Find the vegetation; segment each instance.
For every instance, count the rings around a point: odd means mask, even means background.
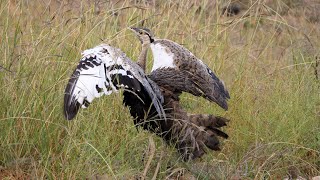
[[[306,0],[302,7],[295,4],[279,0],[270,2],[262,0],[243,1],[240,15],[228,17],[221,14],[221,8],[229,2],[219,2],[190,0],[174,1],[97,1],[90,3],[84,0],[71,1],[45,0],[25,1],[1,0],[0,5],[0,140],[0,178],[14,179],[19,178],[77,179],[102,177],[106,178],[131,179],[142,176],[144,171],[149,180],[155,175],[160,179],[183,176],[187,179],[193,178],[206,179],[277,179],[296,174],[306,178],[320,175],[320,111],[319,68],[316,63],[320,47],[320,21],[310,7],[320,7],[318,3]],[[103,42],[111,44],[122,49],[131,59],[136,60],[140,51],[140,43],[127,28],[131,26],[145,26],[153,30],[158,37],[170,39],[182,44],[207,63],[225,83],[231,95],[228,112],[203,99],[183,94],[183,106],[190,112],[199,113],[210,113],[226,117],[231,120],[224,130],[230,135],[230,139],[224,141],[221,152],[211,152],[203,158],[190,162],[182,162],[176,151],[154,135],[136,128],[128,110],[122,104],[120,93],[96,100],[88,109],[82,110],[74,121],[66,121],[61,113],[65,86],[80,57],[80,52]],[[150,166],[146,165],[148,159],[152,160]],[[157,145],[153,150],[152,141]],[[150,57],[149,68],[152,62]]]

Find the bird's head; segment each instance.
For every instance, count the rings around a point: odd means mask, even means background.
[[[132,30],[136,35],[142,44],[149,44],[154,42],[154,36],[153,34],[149,29],[145,28],[139,28],[131,27],[130,30]]]

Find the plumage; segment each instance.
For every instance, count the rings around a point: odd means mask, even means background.
[[[174,62],[175,55],[171,52],[170,51],[167,47],[160,44],[159,43],[155,44],[152,43],[150,46],[152,50],[153,56],[154,57],[153,66],[151,71],[153,71],[160,68],[175,68],[176,66],[176,64]]]
[[[64,115],[69,121],[75,117],[80,107],[85,108],[96,98],[100,97],[105,94],[108,95],[121,89],[131,92],[130,94],[135,96],[137,94],[142,95],[142,90],[144,99],[138,99],[144,101],[149,100],[151,104],[153,104],[157,112],[161,117],[165,116],[162,107],[163,97],[158,86],[149,79],[138,65],[134,63],[122,52],[118,49],[105,44],[102,44],[91,49],[86,50],[81,54],[83,55],[77,67],[73,73],[69,81],[65,90],[64,103]],[[141,103],[147,105],[147,102]]]
[[[163,138],[168,142],[174,144],[184,159],[187,160],[200,157],[206,153],[206,148],[214,150],[220,150],[220,141],[217,137],[228,138],[227,134],[223,132],[220,128],[226,125],[228,120],[224,118],[211,115],[197,114],[189,114],[181,107],[179,97],[182,92],[188,92],[196,96],[202,96],[217,103],[224,108],[227,109],[226,99],[229,98],[229,94],[224,85],[208,67],[200,60],[195,57],[191,52],[179,45],[169,40],[161,40],[155,38],[149,29],[131,28],[135,33],[142,44],[141,54],[139,55],[138,64],[145,64],[147,50],[150,46],[153,54],[154,63],[152,70],[149,76],[160,88],[164,97],[164,107],[166,111],[167,120],[159,124],[159,128]],[[141,67],[145,70],[145,65]]]
[[[144,44],[149,44],[153,55],[153,63],[152,72],[159,69],[170,68],[177,73],[188,78],[192,83],[193,86],[196,86],[203,97],[209,100],[217,103],[218,105],[226,110],[228,109],[227,101],[230,97],[228,92],[224,84],[214,73],[211,69],[198,58],[192,54],[189,50],[182,46],[170,40],[164,39],[158,39],[154,37],[150,30],[143,29],[139,28],[132,28],[140,40]],[[182,89],[178,90],[188,92],[189,86],[187,85]],[[174,87],[176,85],[167,80],[168,86]],[[195,94],[191,93],[196,96],[200,96],[199,92]]]
[[[138,64],[134,63],[119,50],[108,45],[103,44],[94,48],[84,51],[81,59],[77,67],[73,73],[66,87],[64,101],[64,111],[65,117],[69,120],[74,118],[81,107],[85,108],[89,106],[93,99],[116,92],[120,89],[124,89],[123,96],[123,101],[124,105],[129,107],[130,113],[134,118],[134,124],[156,134],[162,138],[167,142],[175,146],[185,160],[201,157],[206,152],[206,148],[214,150],[220,150],[220,142],[218,136],[225,138],[229,136],[219,129],[226,125],[227,120],[223,118],[210,115],[192,114],[188,114],[181,106],[179,102],[179,96],[186,85],[182,83],[177,83],[184,79],[190,84],[194,83],[190,79],[179,75],[171,68],[161,71],[158,69],[154,71],[147,77],[144,73],[144,66],[140,67]],[[164,83],[165,78],[172,77],[177,74],[182,79],[176,78],[177,87],[171,87]],[[197,93],[201,93],[195,85],[190,91]]]
[[[184,110],[180,104],[179,99],[179,94],[167,89],[160,85],[165,101],[163,105],[166,110],[166,114],[167,120],[163,121],[157,121],[159,128],[155,129],[157,131],[152,131],[160,136],[170,144],[174,145],[175,147],[181,155],[183,159],[187,161],[193,159],[198,158],[205,154],[207,148],[214,150],[220,150],[220,142],[217,137],[219,136],[224,138],[228,138],[228,135],[221,131],[220,128],[226,125],[227,119],[220,117],[216,117],[212,115],[196,114],[190,115]],[[158,82],[155,80],[156,84]]]

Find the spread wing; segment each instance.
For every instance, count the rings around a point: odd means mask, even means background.
[[[205,98],[215,102],[224,109],[228,108],[226,99],[230,98],[228,91],[225,88],[223,84],[214,74],[209,68],[208,70],[208,74],[211,73],[211,76],[206,75],[202,75],[201,73],[188,70],[178,70],[175,68],[160,68],[151,72],[149,76],[152,80],[156,82],[160,87],[163,87],[169,90],[177,93],[186,92],[190,93],[196,96],[201,96]]]
[[[77,67],[73,73],[69,81],[65,90],[64,103],[64,114],[66,119],[70,120],[74,118],[81,107],[84,108],[88,107],[94,98],[98,98],[105,94],[105,95],[109,95],[114,92],[118,92],[119,89],[124,89],[135,94],[144,90],[150,98],[160,116],[164,113],[161,105],[163,98],[156,85],[149,82],[152,81],[145,76],[139,66],[134,66],[127,57],[122,53],[118,53],[117,57],[111,56],[104,56],[99,52],[92,51],[92,53],[86,54],[80,61]],[[110,54],[107,50],[105,53]],[[112,49],[118,51],[118,49]]]
[[[158,86],[162,87],[175,93],[187,92],[192,94],[196,96],[201,96],[203,95],[203,91],[197,87],[197,86],[192,80],[189,76],[190,75],[182,71],[178,71],[174,68],[160,68],[151,72],[149,76],[149,78],[156,82]]]
[[[167,50],[170,50],[173,55],[174,53],[173,62],[175,66],[172,76],[178,76],[173,74],[175,73],[178,74],[185,84],[183,88],[177,86],[178,80],[169,79],[177,82],[177,83],[171,82],[170,85],[177,88],[181,91],[187,92],[191,93],[196,96],[201,96],[209,100],[217,103],[218,105],[227,110],[228,108],[227,101],[230,97],[228,92],[224,84],[213,72],[210,68],[199,59],[195,56],[187,49],[175,42],[168,40],[163,39],[161,40],[156,40],[155,43],[161,43],[162,46],[168,47]]]
[[[180,70],[188,74],[189,78],[196,87],[202,92],[202,96],[211,101],[215,102],[221,107],[226,110],[228,109],[227,100],[231,98],[224,84],[213,72],[209,67],[200,61],[195,61],[190,64],[194,63],[196,65],[192,65],[192,69],[187,67]]]

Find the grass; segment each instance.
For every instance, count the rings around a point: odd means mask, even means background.
[[[200,3],[196,1],[159,1],[156,5],[148,4],[143,1],[137,4],[128,1],[97,3],[89,3],[85,1],[25,1],[3,0],[0,4],[0,89],[0,178],[13,179],[19,178],[78,179],[99,176],[106,178],[128,179],[140,176],[145,170],[147,159],[151,156],[148,149],[150,136],[155,141],[156,150],[147,174],[148,179],[153,176],[159,161],[160,167],[157,178],[175,177],[181,172],[187,178],[195,177],[201,179],[228,179],[232,178],[253,179],[283,179],[291,170],[295,171],[302,177],[309,178],[320,174],[320,106],[319,83],[314,73],[315,56],[319,53],[319,41],[320,35],[319,22],[309,21],[307,13],[298,7],[290,7],[286,14],[277,13],[277,4],[284,5],[285,1],[270,5],[261,1],[252,1],[240,16],[230,17],[220,16],[221,2],[216,5],[206,1]],[[87,109],[81,111],[75,120],[69,122],[64,119],[62,112],[63,94],[68,78],[77,64],[82,50],[95,46],[103,41],[120,48],[133,60],[137,59],[140,49],[139,42],[126,27],[143,25],[152,29],[158,37],[171,39],[185,46],[206,62],[225,82],[231,94],[230,107],[227,112],[203,99],[184,94],[182,100],[183,105],[189,112],[221,115],[231,120],[228,127],[224,129],[231,137],[224,141],[222,151],[210,153],[200,160],[184,163],[173,148],[164,144],[158,137],[141,130],[137,131],[127,109],[122,106],[121,93],[98,99]]]

